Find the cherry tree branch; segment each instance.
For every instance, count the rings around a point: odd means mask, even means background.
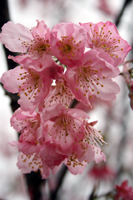
[[[117,17],[115,21],[116,26],[118,27],[120,23],[121,19],[122,16],[126,8],[129,4],[130,2],[131,4],[132,0],[125,0],[125,1],[120,12]]]

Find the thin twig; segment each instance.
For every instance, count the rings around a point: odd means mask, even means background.
[[[124,11],[129,4],[130,2],[131,4],[132,0],[125,0],[125,1],[120,12],[115,21],[115,25],[118,27],[120,23],[122,15],[123,15]]]

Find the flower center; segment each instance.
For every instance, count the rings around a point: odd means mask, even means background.
[[[45,40],[44,38],[40,38],[39,35],[35,35],[37,36],[33,39],[32,39],[30,43],[26,43],[24,40],[22,43],[27,49],[27,53],[30,55],[34,54],[32,55],[36,56],[38,55],[42,57],[44,53],[47,54],[51,53],[50,52],[50,47],[49,40]],[[20,41],[20,38],[19,39]]]
[[[70,52],[72,48],[69,44],[67,44],[64,46],[64,50],[62,51],[69,52]]]
[[[63,56],[64,56],[70,59],[71,58],[75,56],[77,50],[78,52],[79,48],[79,43],[81,43],[81,42],[80,40],[77,44],[76,41],[75,39],[74,41],[74,37],[69,38],[68,36],[62,36],[62,38],[61,36],[62,40],[58,41],[57,46],[58,44],[58,49],[61,51],[62,55]]]

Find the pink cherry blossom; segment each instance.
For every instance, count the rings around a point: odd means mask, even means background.
[[[39,113],[34,112],[31,114],[28,112],[22,111],[21,107],[14,112],[14,113],[11,118],[11,125],[16,131],[20,133],[20,136],[18,141],[19,143],[17,144],[18,146],[19,151],[21,151],[25,154],[31,154],[37,152],[38,152],[39,148],[35,145],[38,144],[39,138],[40,138],[42,134],[42,130],[41,117]]]
[[[18,159],[17,165],[20,170],[21,168],[21,172],[24,173],[31,173],[29,172],[33,171],[37,172],[39,170],[41,174],[43,179],[47,179],[50,175],[50,173],[54,174],[61,168],[62,164],[61,164],[57,166],[51,163],[55,162],[52,159],[54,158],[54,154],[52,157],[50,156],[51,150],[49,153],[48,150],[50,149],[46,149],[47,151],[45,152],[45,156],[49,157],[48,158],[47,162],[49,161],[52,166],[54,165],[54,167],[52,167],[52,169],[48,167],[48,166],[43,157],[40,156],[40,153],[34,153],[30,155],[23,154],[22,152],[19,154]],[[59,154],[56,158],[59,160]],[[52,153],[54,153],[53,151]],[[51,160],[49,159],[51,158]]]
[[[93,127],[97,122],[96,121],[89,123],[85,120],[84,120],[85,136],[83,140],[83,142],[87,143],[87,144],[91,145],[91,146],[93,149],[95,153],[94,158],[93,158],[96,163],[98,163],[102,161],[106,161],[106,158],[104,154],[100,148],[100,144],[102,147],[104,143],[105,144],[108,145],[104,140],[100,133],[100,131],[99,131]]]
[[[101,105],[102,107],[103,104],[109,106],[112,104],[112,101],[105,101],[98,98],[95,97],[97,96],[93,96],[89,99],[90,103],[90,105],[93,107],[88,107],[88,106],[82,103],[77,101],[77,105],[76,103],[75,108],[80,109],[87,113],[91,112],[92,108],[94,109],[97,105]]]
[[[115,66],[117,66],[123,63],[124,61],[124,59],[129,51],[131,50],[131,46],[123,39],[120,36],[115,25],[112,22],[108,21],[106,23],[100,22],[96,24],[90,23],[80,23],[81,26],[86,30],[87,34],[87,47],[95,49],[100,52],[104,52],[105,54],[104,59],[107,60],[111,59],[111,63]]]
[[[49,77],[45,76],[44,77],[46,70],[41,71],[43,72],[38,72],[34,70],[33,66],[30,66],[29,69],[24,68],[20,66],[19,66],[11,70],[10,70],[4,73],[1,79],[1,81],[4,85],[4,88],[9,91],[13,93],[19,93],[20,98],[18,102],[21,106],[23,110],[31,110],[31,111],[35,109],[40,100],[44,98],[47,93],[52,81]],[[9,79],[10,75],[14,77],[14,79]]]
[[[119,72],[119,70],[111,69],[103,60],[98,57],[98,53],[94,50],[90,50],[84,54],[81,65],[77,67],[77,66],[70,68],[68,68],[65,74],[68,85],[72,92],[75,96],[77,100],[81,101],[84,105],[91,106],[90,101],[90,97],[91,99],[94,94],[94,96],[103,100],[109,101],[115,99],[116,95],[119,91],[119,86],[114,82],[113,82],[111,78],[113,78],[117,76]]]
[[[105,155],[102,152],[99,147],[97,147],[93,145],[89,144],[89,142],[86,142],[86,141],[84,138],[83,141],[81,141],[77,143],[74,144],[73,147],[72,151],[71,156],[68,156],[64,163],[68,168],[71,173],[74,174],[74,175],[83,173],[84,170],[88,162],[89,164],[92,161],[96,161],[94,162],[98,163],[102,161],[105,161],[106,159]],[[90,126],[91,128],[91,125]]]
[[[0,42],[4,44],[9,50],[15,52],[26,53],[25,57],[29,57],[36,58],[45,57],[45,55],[47,55],[51,54],[50,46],[49,42],[50,38],[50,30],[47,26],[44,21],[41,21],[37,20],[37,26],[32,28],[31,30],[24,26],[20,24],[14,24],[10,21],[5,24],[4,25],[2,28],[2,32],[0,35]]]
[[[100,131],[98,131],[93,127],[97,122],[98,121],[90,122],[90,123],[85,120],[84,119],[85,134],[85,140],[84,138],[85,142],[86,142],[91,145],[93,145],[99,147],[98,143],[99,144],[103,145],[104,143],[106,144],[103,139],[103,138],[100,133]]]
[[[27,155],[26,155],[21,152],[18,157],[18,161],[17,165],[19,168],[20,170],[21,168],[22,173],[30,173],[32,171],[37,171],[39,168],[41,171],[42,165],[41,159],[37,157],[37,154]],[[48,175],[49,177],[49,174]]]
[[[36,107],[45,97],[49,91],[51,85],[53,81],[52,79],[56,77],[59,70],[59,74],[60,72],[60,66],[58,71],[58,65],[55,64],[54,61],[50,62],[50,66],[44,67],[39,61],[35,60],[27,59],[29,60],[28,64],[23,65],[15,68],[4,73],[1,78],[1,82],[4,84],[4,88],[10,92],[15,93],[19,93],[20,98],[18,102],[21,106],[23,110],[27,111],[28,110],[33,111]],[[12,79],[9,78],[12,77]]]
[[[102,145],[105,143],[102,137],[99,132],[95,129],[93,127],[96,122],[90,123],[86,123],[88,122],[84,119],[88,119],[89,117],[85,112],[77,109],[67,109],[60,104],[49,107],[43,110],[43,115],[42,117],[44,121],[50,120],[54,123],[52,125],[51,123],[51,128],[48,133],[50,135],[51,139],[56,146],[57,146],[56,150],[59,152],[69,156],[74,155],[76,160],[77,158],[82,163],[85,159],[88,163],[93,160],[97,163],[103,160],[105,161],[106,159],[99,146],[98,143]],[[53,112],[50,111],[52,110]]]
[[[79,144],[77,144],[73,146],[73,151],[71,155],[64,161],[65,164],[68,168],[71,173],[74,174],[74,175],[83,173],[84,170],[87,164],[88,162],[88,164],[92,161],[96,161],[94,162],[98,163],[106,160],[105,155],[103,153],[99,153],[98,155],[98,151],[100,152],[101,150],[97,148],[97,151],[95,151],[95,147],[86,143],[82,142]]]
[[[71,173],[74,174],[74,175],[83,173],[84,170],[87,164],[93,161],[97,162],[96,163],[107,160],[106,159],[105,156],[101,151],[100,148],[96,147],[85,142],[84,142],[80,141],[82,142],[76,143],[74,144],[72,150],[71,155],[68,156],[68,158],[66,158],[64,162],[65,164],[68,168]]]
[[[60,166],[60,163],[61,165],[63,160],[64,162],[64,160],[67,156],[63,154],[61,154],[57,152],[56,151],[56,145],[53,143],[48,142],[44,144],[43,144],[40,149],[40,156],[42,160],[42,163],[46,163],[47,165],[50,169],[54,169],[55,166]]]
[[[18,132],[23,133],[21,132],[26,132],[26,135],[28,131],[28,133],[32,133],[32,137],[34,135],[31,131],[38,128],[40,126],[39,124],[41,123],[40,118],[40,114],[35,112],[34,112],[31,114],[28,112],[23,111],[21,108],[18,108],[13,114],[10,121],[11,123],[11,127],[12,125],[14,129]]]
[[[28,55],[31,55],[33,58],[33,56],[38,57],[45,57],[45,55],[51,55],[50,40],[50,30],[47,26],[44,21],[41,21],[37,20],[37,26],[32,28],[31,27],[31,31],[33,38],[30,44],[30,47],[29,44],[23,43],[23,44],[27,46],[28,44],[29,48],[28,51]]]
[[[42,161],[39,155],[40,154],[35,153],[31,155],[26,155],[21,152],[18,157],[18,160],[17,165],[20,170],[21,168],[21,172],[24,173],[30,173],[32,171],[36,171],[40,170],[43,180],[44,179],[48,178],[50,174],[50,169],[44,162],[42,165]]]
[[[83,173],[84,170],[87,164],[88,163],[89,163],[94,160],[95,154],[95,152],[92,146],[86,143],[81,142],[79,143],[75,143],[73,146],[71,155],[70,155],[65,159],[64,163],[68,168],[71,173],[74,174],[74,175]]]
[[[125,182],[124,180],[120,186],[116,185],[116,194],[115,199],[118,200],[123,199],[124,200],[129,199],[127,200],[132,200],[133,198],[133,187],[129,187],[128,185],[128,181],[126,179]]]
[[[50,44],[51,42],[51,48],[53,53],[58,59],[61,63],[66,65],[73,66],[71,65],[76,64],[80,63],[80,59],[81,59],[85,49],[85,43],[86,35],[85,31],[82,27],[77,25],[73,23],[65,23],[63,22],[56,25],[52,28],[51,35],[51,39]]]
[[[71,149],[72,145],[76,142],[78,142],[82,140],[84,136],[83,127],[82,122],[85,117],[88,117],[88,115],[84,112],[80,110],[76,109],[69,109],[65,108],[62,104],[57,104],[44,109],[43,112],[43,118],[44,122],[48,120],[50,120],[53,122],[54,122],[52,127],[48,134],[51,136],[54,143],[55,144],[56,144],[59,151],[66,154],[67,152],[68,154],[72,151]]]
[[[55,85],[51,85],[51,87],[49,91],[49,92],[45,98],[43,102],[43,105],[40,105],[40,112],[43,108],[48,107],[52,105],[60,103],[65,106],[68,107],[70,104],[72,99],[74,99],[74,96],[71,91],[67,86],[67,83],[63,77],[62,75],[62,78],[56,80]]]

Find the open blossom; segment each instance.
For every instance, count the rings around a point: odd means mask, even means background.
[[[50,175],[50,173],[51,171],[53,175],[54,174],[61,168],[62,164],[62,160],[64,160],[65,156],[61,155],[56,152],[55,151],[54,145],[48,143],[44,145],[43,146],[40,151],[41,152],[30,154],[32,155],[27,155],[22,153],[22,152],[19,154],[18,159],[17,165],[20,170],[21,168],[22,173],[29,173],[32,171],[36,171],[40,170],[40,172],[42,176],[43,179],[47,179]]]
[[[115,25],[112,22],[108,21],[106,23],[100,22],[96,24],[90,23],[80,23],[81,26],[86,30],[87,34],[87,47],[90,48],[95,49],[100,52],[101,52],[101,57],[104,57],[105,61],[106,60],[115,66],[117,66],[123,63],[125,58],[127,54],[131,49],[131,46],[123,39],[120,36]]]
[[[79,110],[75,109],[68,109],[63,106],[61,105],[63,104],[58,104],[44,109],[43,112],[43,119],[44,121],[51,120],[53,123],[51,129],[48,134],[52,137],[53,142],[58,146],[59,151],[63,152],[68,153],[72,150],[71,149],[70,147],[76,142],[76,143],[82,140],[84,136],[83,129],[82,120],[79,119],[87,117],[89,116],[85,113]]]
[[[47,26],[44,21],[41,21],[37,20],[37,26],[30,29],[27,28],[20,24],[14,24],[10,21],[5,24],[4,25],[2,28],[2,32],[0,35],[0,42],[4,44],[9,50],[15,52],[26,53],[25,56],[26,57],[38,58],[43,57],[44,59],[46,55],[51,55],[50,44],[50,30]]]
[[[85,30],[81,27],[80,26],[73,23],[59,23],[52,28],[51,35],[51,41],[50,39],[51,44],[51,48],[53,53],[58,59],[61,63],[66,65],[71,66],[74,64],[76,64],[80,63],[80,61],[83,55],[85,49],[86,35]]]
[[[45,97],[52,82],[53,81],[49,78],[51,77],[44,76],[43,73],[45,74],[46,69],[45,71],[44,69],[42,74],[42,72],[38,72],[33,68],[35,67],[31,66],[27,69],[22,67],[23,66],[19,66],[11,70],[10,70],[4,73],[1,79],[1,81],[4,85],[4,88],[13,93],[19,93],[20,98],[18,102],[21,106],[23,110],[34,110],[39,102]],[[13,79],[9,79],[12,75],[15,78]]]
[[[114,82],[113,82],[111,78],[113,78],[117,76],[119,72],[119,70],[111,69],[111,67],[108,67],[104,61],[98,57],[98,55],[95,50],[91,50],[87,52],[83,56],[82,60],[81,65],[77,67],[77,66],[70,68],[67,69],[65,76],[69,87],[75,96],[77,100],[81,101],[84,105],[91,106],[90,101],[90,97],[91,99],[94,94],[94,96],[103,100],[109,101],[115,99],[115,93],[116,95],[119,91],[119,86]]]
[[[96,163],[98,163],[102,161],[106,161],[106,158],[99,145],[103,146],[103,144],[106,144],[107,145],[106,141],[105,143],[103,137],[101,136],[100,131],[96,130],[93,126],[98,122],[96,121],[90,123],[86,121],[88,120],[84,120],[83,122],[85,130],[85,135],[83,140],[83,144],[84,143],[88,145],[91,145],[92,146],[95,153],[94,159]]]
[[[87,142],[89,144],[94,146],[99,147],[99,144],[103,145],[105,143],[102,136],[101,136],[100,132],[96,130],[93,126],[98,122],[96,121],[90,123],[85,120],[84,120],[83,124],[84,122],[85,132],[85,136],[83,141]]]
[[[26,111],[28,110],[33,111],[37,106],[45,97],[49,91],[51,85],[53,81],[52,79],[55,78],[58,72],[58,65],[55,64],[54,61],[50,60],[50,62],[48,62],[46,66],[45,66],[37,60],[35,60],[27,59],[27,63],[24,63],[24,65],[19,66],[15,68],[4,73],[1,78],[1,82],[4,84],[4,88],[13,93],[19,93],[20,98],[18,102],[21,106],[22,109]],[[61,70],[59,65],[59,74]],[[8,78],[13,76],[13,79]]]
[[[42,118],[45,121],[49,120],[53,122],[51,129],[49,129],[48,135],[52,138],[53,142],[57,145],[57,148],[58,152],[69,155],[73,155],[77,157],[74,158],[77,159],[82,162],[82,161],[86,160],[87,162],[91,162],[93,160],[98,163],[99,162],[106,159],[99,146],[97,143],[103,144],[104,142],[102,137],[98,131],[93,128],[94,123],[86,123],[88,122],[84,119],[88,119],[89,117],[85,112],[77,109],[67,109],[60,104],[58,104],[44,109]],[[90,151],[94,155],[91,157]],[[50,112],[52,108],[53,112]],[[90,156],[92,160],[90,161]]]
[[[69,106],[71,102],[73,98],[74,100],[74,96],[73,94],[67,85],[67,83],[63,77],[62,75],[62,77],[56,80],[55,85],[51,85],[51,87],[48,94],[47,95],[44,99],[44,100],[40,106],[40,111],[44,110],[43,109],[43,108],[51,106],[55,104],[61,103],[63,105],[67,107],[69,107]]]
[[[31,114],[28,112],[23,111],[20,107],[19,109],[16,110],[12,116],[10,122],[11,122],[11,126],[19,133],[20,133],[20,136],[17,144],[18,144],[19,151],[21,151],[26,154],[31,154],[39,151],[36,145],[38,142],[38,141],[42,134],[42,128],[41,119],[41,115],[38,113],[34,112]]]
[[[123,181],[121,185],[120,186],[116,185],[116,193],[115,200],[121,200],[121,199],[125,200],[129,199],[127,200],[132,200],[133,198],[133,187],[129,187],[128,185],[128,181]]]

